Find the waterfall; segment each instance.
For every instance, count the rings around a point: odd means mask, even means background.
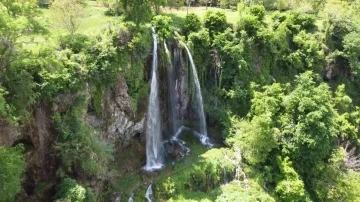
[[[197,113],[199,117],[200,121],[200,130],[199,132],[202,137],[201,140],[202,142],[207,140],[207,133],[205,116],[203,106],[203,102],[200,85],[196,68],[191,54],[187,46],[184,43],[184,46],[187,52],[189,60],[190,60],[192,72],[193,72],[194,81],[196,89],[196,93],[197,109]]]
[[[184,126],[181,126],[175,134],[172,139],[174,140],[178,140],[179,137],[181,133],[185,130],[190,130],[190,129]]]
[[[227,178],[227,175],[225,167],[222,167],[223,177],[224,184],[228,184],[229,182]]]
[[[164,41],[164,45],[167,56],[169,61],[168,74],[168,81],[169,99],[170,113],[171,119],[172,128],[171,131],[174,135],[177,128],[177,124],[178,116],[175,105],[176,105],[176,99],[175,80],[174,67],[171,61],[171,55],[169,51],[165,39]]]
[[[148,201],[148,202],[152,202],[153,194],[152,188],[152,184],[150,184],[146,192],[145,196]]]
[[[163,167],[163,150],[161,128],[161,124],[158,93],[157,69],[158,65],[157,50],[157,38],[154,27],[152,28],[153,44],[154,42],[153,51],[152,75],[151,82],[150,93],[148,109],[147,115],[146,138],[146,164],[144,169],[148,171],[152,171]]]
[[[134,201],[133,198],[134,194],[131,194],[130,199],[129,197],[128,202],[133,202]]]

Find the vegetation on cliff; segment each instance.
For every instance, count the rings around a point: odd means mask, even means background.
[[[154,186],[154,196],[160,201],[360,201],[360,158],[357,150],[360,146],[359,126],[360,122],[359,94],[360,80],[360,58],[359,1],[336,0],[302,1],[273,0],[261,1],[192,1],[193,4],[216,5],[226,9],[202,8],[201,15],[195,12],[184,15],[161,10],[166,6],[177,7],[182,4],[176,1],[148,0],[144,1],[104,0],[97,2],[78,0],[35,1],[31,0],[0,0],[0,131],[6,145],[0,145],[0,201],[13,201],[28,197],[32,200],[83,201],[107,201],[115,191],[129,197],[136,190],[134,201],[143,201],[144,192],[151,181]],[[149,73],[147,64],[152,45],[150,26],[155,26],[160,42],[165,39],[171,43],[179,40],[187,43],[193,54],[204,96],[206,116],[212,138],[218,140],[219,148],[208,149],[195,142],[188,141],[193,152],[153,177],[139,172],[145,154],[133,154],[131,148],[118,148],[115,142],[104,141],[104,131],[90,124],[89,116],[104,117],[104,93],[113,88],[119,78],[125,78],[131,100],[131,110],[126,112],[135,119],[141,119],[148,92]],[[37,108],[46,108],[53,138],[51,144],[34,147],[25,137],[34,131],[32,126],[36,123]],[[33,149],[48,151],[48,157],[56,159],[49,168],[54,174],[40,179],[34,178],[30,161]],[[237,16],[229,22],[229,14]],[[100,189],[94,182],[103,182]],[[140,143],[129,147],[142,147]],[[97,20],[102,24],[91,23]]]

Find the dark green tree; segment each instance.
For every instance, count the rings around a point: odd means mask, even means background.
[[[25,164],[23,154],[24,149],[22,145],[17,146],[12,148],[6,148],[0,145],[0,194],[1,196],[0,201],[6,202],[9,201],[13,201],[16,194],[19,193],[22,188],[21,186],[22,178],[22,172],[23,174]]]

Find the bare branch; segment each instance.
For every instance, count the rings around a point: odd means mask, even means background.
[[[345,163],[346,167],[355,171],[360,171],[360,154],[358,155],[356,155],[356,147],[349,148],[350,144],[351,145],[350,141],[348,141],[344,144],[342,144],[342,145],[346,152],[346,159]]]

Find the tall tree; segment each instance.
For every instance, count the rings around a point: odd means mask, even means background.
[[[138,24],[145,22],[149,22],[150,21],[152,16],[151,7],[151,2],[148,0],[121,0],[125,12],[125,16],[126,20],[132,21]]]
[[[67,30],[72,35],[78,30],[83,21],[84,15],[85,17],[85,9],[86,5],[84,1],[78,0],[55,0],[51,5],[50,9],[51,13],[51,16],[55,24],[60,27]]]

